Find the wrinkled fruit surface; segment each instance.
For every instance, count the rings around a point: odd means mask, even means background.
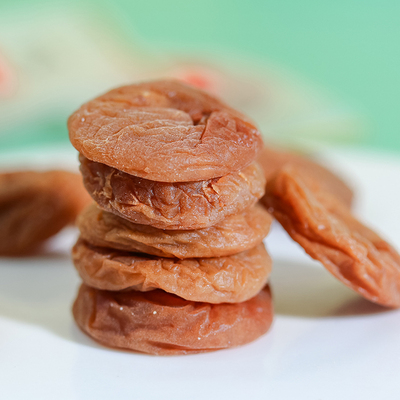
[[[96,246],[105,247],[133,252],[140,252],[157,256],[177,258],[182,259],[186,258],[215,257],[226,256],[250,249],[260,244],[269,231],[272,219],[269,213],[260,205],[256,205],[239,214],[230,216],[212,227],[196,230],[162,230],[146,225],[135,224],[113,214],[101,210],[95,204],[91,204],[79,215],[77,222],[82,239]]]
[[[391,246],[374,232],[355,219],[347,207],[328,193],[311,188],[303,181],[302,176],[292,167],[284,169],[272,180],[267,185],[267,192],[263,199],[264,203],[293,239],[301,245],[310,256],[319,261],[336,277],[345,284],[366,298],[376,303],[390,307],[400,307],[400,256]]]
[[[174,295],[158,290],[144,293],[132,291],[122,293],[102,291],[82,285],[73,307],[73,315],[79,327],[90,336],[105,346],[132,350],[155,355],[177,355],[212,351],[242,345],[256,339],[268,331],[272,321],[273,313],[270,290],[266,287],[250,300],[236,304],[217,304],[200,303],[184,300]]]
[[[250,120],[206,93],[177,81],[157,81],[122,87],[111,91],[85,104],[69,118],[68,125],[71,143],[81,153],[91,160],[111,166],[130,174],[151,180],[163,182],[181,182],[205,180],[226,175],[234,171],[241,171],[254,160],[262,145],[262,141],[260,133]]]
[[[223,257],[186,259],[182,260],[126,252],[93,246],[79,239],[72,252],[73,262],[82,279],[87,285],[100,289],[116,291],[131,289],[141,291],[147,291],[155,289],[162,289],[167,292],[175,294],[187,300],[215,303],[227,302],[231,303],[244,301],[256,295],[266,283],[271,270],[271,259],[262,243],[255,248],[234,255]]]
[[[312,181],[317,191],[324,191],[329,193],[337,198],[349,207],[351,206],[353,198],[353,192],[347,184],[331,171],[312,160],[293,153],[285,152],[274,150],[266,146],[259,155],[257,161],[263,168],[265,176],[268,182],[282,167],[290,165],[295,168],[299,176],[308,184]]]
[[[82,179],[80,175],[64,171],[48,171],[44,172],[26,171],[20,171],[0,174],[0,255],[17,256],[27,254],[35,250],[42,242],[58,232],[66,225],[74,222],[77,215],[86,205],[92,202],[91,198],[86,192],[82,183]]]
[[[205,228],[216,224],[228,216],[239,213],[254,204],[264,194],[265,182],[263,171],[257,163],[253,163],[240,172],[205,181],[195,182],[167,183],[157,182],[135,177],[102,164],[91,161],[80,155],[81,170],[86,188],[98,205],[106,211],[111,212],[134,223],[148,225],[162,229],[185,230]]]

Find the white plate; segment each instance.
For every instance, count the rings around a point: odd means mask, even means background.
[[[309,259],[276,225],[266,242],[275,262],[271,281],[274,293],[276,317],[271,332],[255,342],[239,348],[206,354],[174,357],[155,357],[108,349],[100,346],[80,332],[74,324],[71,314],[71,306],[80,281],[72,266],[67,250],[77,233],[72,229],[65,231],[53,240],[51,253],[45,256],[22,259],[0,259],[0,398],[9,400],[20,399],[56,400],[93,399],[171,399],[324,399],[395,399],[399,397],[400,349],[400,311],[384,309],[365,300],[338,282],[317,263]],[[343,151],[323,154],[323,159],[345,172],[358,188],[359,198],[357,210],[369,223],[384,233],[400,249],[399,204],[400,160],[393,157]],[[42,153],[40,157],[30,157],[28,152],[1,156],[1,164],[50,166],[76,166],[76,157],[72,151],[53,149]]]

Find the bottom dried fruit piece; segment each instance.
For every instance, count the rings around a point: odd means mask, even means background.
[[[259,294],[246,302],[234,304],[213,304],[188,301],[160,290],[148,292],[112,292],[95,289],[83,284],[80,289],[73,307],[73,315],[79,327],[92,338],[106,346],[131,350],[156,355],[177,355],[212,351],[241,345],[251,342],[267,332],[272,322],[273,314],[270,289],[267,285]]]
[[[387,307],[400,307],[400,255],[385,241],[374,232],[355,219],[348,208],[340,201],[325,191],[318,191],[303,180],[297,171],[292,167],[284,167],[267,185],[266,196],[261,200],[264,204],[294,240],[299,243],[310,256],[319,261],[336,277],[345,284],[369,300]]]

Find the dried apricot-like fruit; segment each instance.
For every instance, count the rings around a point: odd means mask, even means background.
[[[271,270],[271,260],[262,243],[254,248],[234,255],[223,257],[186,259],[182,260],[126,252],[105,248],[95,247],[79,239],[72,252],[73,261],[81,277],[86,284],[99,289],[118,291],[129,289],[144,291],[159,289],[175,294],[187,300],[203,301],[211,303],[234,302],[244,301],[256,295],[266,283]]]
[[[172,183],[158,182],[136,177],[107,166],[107,165],[91,161],[81,155],[81,170],[85,186],[90,194],[100,207],[132,222],[140,224],[149,225],[162,229],[184,230],[205,228],[216,224],[227,216],[238,213],[251,206],[264,194],[265,186],[265,179],[261,167],[256,163],[252,163],[241,172],[229,174],[225,176],[204,181]]]
[[[353,192],[349,186],[340,178],[331,171],[314,161],[294,153],[278,151],[265,146],[259,155],[257,160],[263,169],[267,181],[271,179],[277,172],[285,166],[290,165],[296,169],[298,175],[306,182],[313,181],[313,185],[317,186],[315,190],[328,192],[340,200],[350,208],[353,198]]]
[[[371,230],[354,218],[347,206],[328,193],[320,191],[306,183],[294,168],[285,167],[267,185],[267,192],[263,199],[264,203],[293,239],[301,245],[310,256],[319,261],[336,277],[345,284],[366,298],[376,303],[390,307],[400,307],[400,256],[390,245]]]
[[[110,166],[135,176],[162,182],[182,182],[207,180],[242,170],[254,160],[262,145],[262,141],[260,133],[252,122],[241,114],[206,93],[177,81],[166,80],[139,84],[122,87],[111,91],[85,104],[70,117],[68,123],[70,139],[74,147],[88,159]]]
[[[79,327],[92,338],[106,346],[131,350],[156,355],[175,355],[197,353],[217,350],[241,345],[251,342],[267,332],[272,322],[273,313],[270,289],[266,287],[250,300],[236,304],[213,304],[188,301],[171,294],[158,290],[143,293],[134,291],[124,292],[111,292],[94,289],[82,284],[73,307],[73,315]]]
[[[165,257],[169,257],[182,259],[189,258],[217,257],[230,255],[247,250],[258,245],[268,233],[272,220],[270,214],[260,205],[256,205],[239,214],[230,216],[212,227],[195,230],[162,230],[147,225],[135,224],[113,214],[101,210],[93,203],[85,209],[78,219],[77,224],[80,230],[82,239],[96,246],[105,247],[127,251],[138,252]]]
[[[48,171],[44,172],[26,171],[20,171],[0,174],[0,255],[22,255],[32,252],[45,240],[55,234],[68,224],[74,222],[77,215],[92,200],[86,192],[82,183],[82,179],[79,175],[65,171]]]

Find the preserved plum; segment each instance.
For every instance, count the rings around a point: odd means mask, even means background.
[[[116,291],[127,290],[149,291],[155,289],[161,289],[167,292],[175,294],[187,300],[215,303],[227,302],[231,303],[244,301],[256,295],[266,283],[271,270],[271,260],[263,244],[249,250],[234,255],[223,257],[186,259],[182,260],[147,255],[93,246],[79,239],[72,252],[73,262],[82,279],[87,285],[100,289]]]
[[[94,289],[82,284],[73,307],[73,315],[79,327],[87,334],[100,343],[106,346],[131,350],[154,355],[178,355],[213,351],[243,345],[256,339],[268,331],[272,322],[273,313],[270,289],[267,286],[251,299],[245,302],[234,304],[213,304],[188,301],[171,294],[158,290],[143,293],[134,291],[124,292],[111,292]]]
[[[263,201],[268,209],[295,241],[299,243],[310,256],[319,261],[337,278],[345,284],[369,300],[387,307],[400,307],[400,256],[393,247],[371,230],[365,226],[354,217],[347,206],[327,192],[319,191],[305,182],[297,171],[292,167],[284,167],[267,185],[267,191]]]
[[[113,213],[134,223],[148,225],[161,229],[186,230],[205,228],[216,224],[228,216],[239,213],[253,205],[265,192],[265,179],[261,168],[257,163],[253,163],[240,172],[205,181],[172,183],[158,182],[135,177],[102,164],[91,161],[81,155],[81,170],[85,186],[92,197],[103,210]]]
[[[179,259],[201,257],[215,257],[231,255],[257,246],[269,232],[272,218],[268,212],[260,205],[256,205],[239,214],[230,216],[212,227],[195,230],[161,230],[147,225],[135,224],[113,214],[101,210],[93,203],[86,208],[77,221],[82,239],[96,246],[105,247],[127,251],[138,252],[165,257],[175,257]]]
[[[165,80],[126,86],[115,89],[85,104],[69,118],[68,125],[71,143],[81,153],[90,160],[105,164],[135,176],[161,182],[182,182],[207,180],[243,170],[247,166],[255,159],[258,152],[262,147],[262,140],[260,132],[248,118],[206,93],[177,81]]]
[[[0,174],[0,255],[16,256],[32,253],[47,239],[54,235],[67,225],[73,223],[81,210],[88,204],[92,202],[83,185],[81,176],[67,171],[48,171],[44,172],[28,171],[18,171]]]

